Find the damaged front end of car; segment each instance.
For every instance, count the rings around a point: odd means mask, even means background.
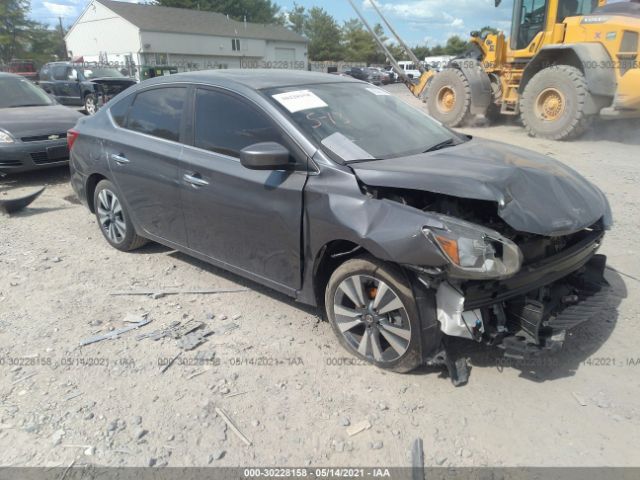
[[[415,277],[415,289],[432,293],[433,301],[422,304],[421,315],[436,315],[443,341],[438,349],[427,354],[423,360],[430,365],[445,364],[455,385],[465,384],[468,376],[466,361],[447,348],[447,337],[459,337],[501,348],[507,358],[524,359],[561,349],[568,330],[594,317],[606,307],[608,287],[603,274],[607,257],[596,253],[602,241],[605,230],[611,222],[607,204],[604,215],[596,222],[575,231],[554,235],[544,235],[516,230],[499,216],[499,202],[459,198],[422,191],[361,185],[371,198],[392,200],[423,211],[426,217],[421,233],[446,260],[443,266],[404,265]]]

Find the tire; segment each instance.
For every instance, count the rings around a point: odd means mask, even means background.
[[[94,194],[94,206],[96,218],[101,231],[109,244],[116,249],[123,251],[130,251],[139,248],[149,241],[137,234],[124,205],[120,199],[120,194],[113,184],[107,180],[102,180],[97,185]],[[115,199],[116,203],[112,203]]]
[[[87,94],[84,99],[84,108],[85,112],[89,115],[94,115],[97,111],[97,100],[95,95],[93,94]]]
[[[369,256],[364,256],[348,260],[337,268],[331,276],[325,290],[325,308],[327,317],[341,345],[352,354],[365,361],[386,370],[402,373],[410,372],[421,364],[420,323],[418,310],[411,286],[401,271],[396,267]],[[361,285],[358,293],[353,287]],[[360,301],[361,305],[357,305],[355,301]]]
[[[585,77],[580,70],[574,67],[565,65],[548,67],[535,74],[526,86],[520,100],[521,119],[527,131],[531,136],[555,140],[565,140],[578,137],[588,128],[593,117],[586,113],[586,106],[590,95]]]
[[[471,90],[467,79],[463,72],[458,69],[452,68],[446,68],[434,76],[428,88],[427,97],[427,107],[430,115],[437,120],[450,127],[455,127],[462,126],[470,120]]]

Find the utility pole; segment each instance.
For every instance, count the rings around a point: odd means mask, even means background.
[[[64,29],[62,20],[62,16],[58,16],[59,22],[59,28],[61,41],[61,45],[59,50],[59,54],[61,54],[60,60],[65,60],[67,57],[66,45],[64,37]]]

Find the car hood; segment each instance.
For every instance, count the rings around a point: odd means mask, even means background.
[[[136,84],[137,82],[134,78],[110,77],[99,77],[97,78],[92,78],[88,80],[93,83],[102,84],[117,84],[128,85],[130,86]]]
[[[0,127],[10,133],[14,138],[19,139],[25,137],[43,135],[67,133],[65,132],[74,126],[79,118],[84,116],[77,111],[61,105],[55,104],[54,105],[37,107],[21,107],[0,109]]]
[[[609,225],[611,214],[608,203],[602,192],[578,173],[565,165],[546,156],[524,149],[496,142],[472,139],[460,145],[428,153],[385,160],[377,160],[350,164],[356,175],[363,183],[372,186],[413,189],[463,198],[491,201],[498,203],[498,215],[515,230],[547,236],[566,235],[590,226],[605,216],[605,224]]]

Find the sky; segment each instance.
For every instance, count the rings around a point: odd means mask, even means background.
[[[512,0],[504,0],[498,9],[494,5],[494,0],[377,0],[378,5],[394,28],[408,45],[433,45],[445,42],[451,35],[459,35],[466,39],[470,31],[489,25],[508,32],[512,6]],[[70,26],[90,0],[31,0],[32,5],[31,18],[50,25],[57,24],[59,15],[63,17],[63,25]],[[298,4],[306,7],[321,6],[341,24],[346,20],[357,17],[347,0],[295,0]],[[378,19],[368,0],[355,0],[356,4],[370,22],[375,23]],[[274,0],[285,11],[293,8],[294,0]],[[127,0],[134,2],[138,0]]]

